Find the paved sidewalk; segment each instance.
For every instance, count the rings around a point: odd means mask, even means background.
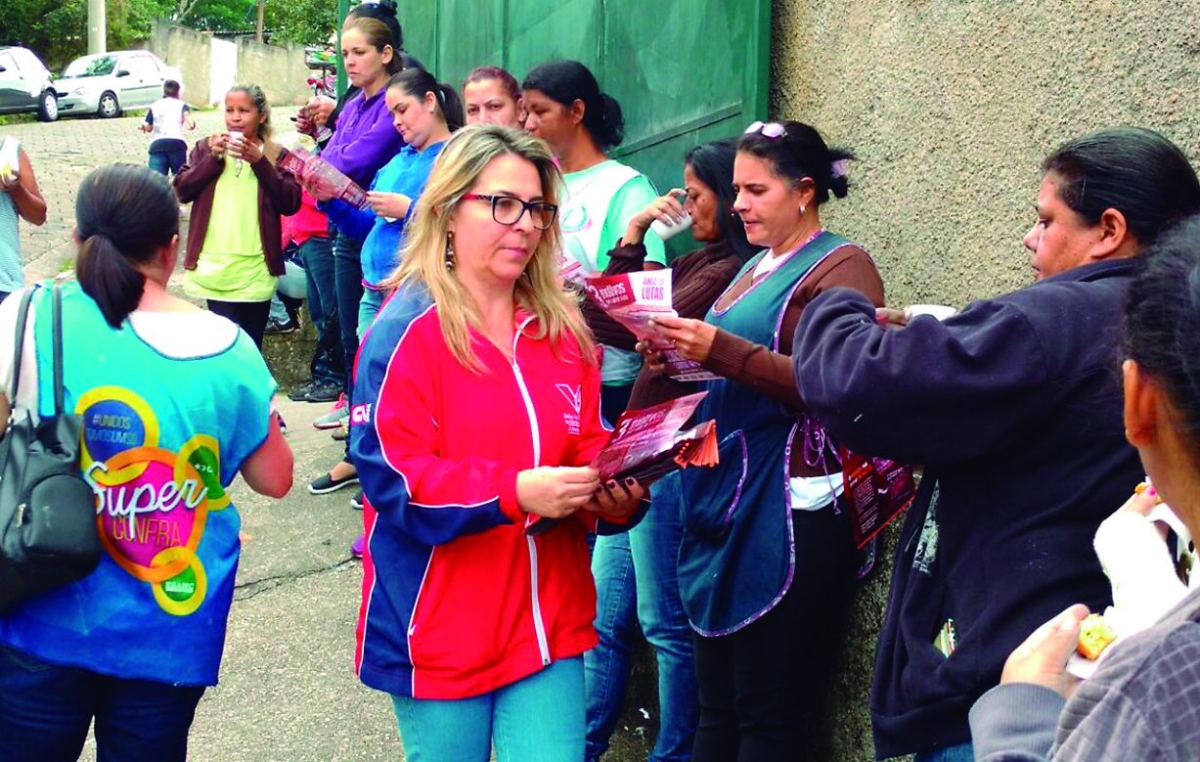
[[[350,557],[349,544],[362,529],[362,514],[350,507],[351,488],[320,497],[308,494],[306,484],[342,457],[342,445],[309,424],[329,406],[291,402],[281,395],[276,404],[289,425],[288,438],[296,457],[295,484],[286,499],[275,501],[253,494],[239,478],[229,490],[243,521],[243,550],[219,686],[206,692],[191,733],[189,759],[195,762],[304,762],[404,760],[388,696],[361,686],[353,672],[354,630],[362,583],[361,564]],[[17,134],[30,155],[49,206],[48,224],[38,229],[21,222],[21,243],[29,281],[57,273],[75,255],[71,238],[76,188],[91,169],[110,162],[145,163],[148,137],[136,130],[142,116],[110,120],[78,119],[0,127],[0,134]],[[640,713],[632,711],[615,738],[609,761],[645,759],[649,748]],[[223,124],[221,112],[198,113],[196,138],[217,130]],[[292,109],[278,109],[272,116],[278,130],[286,130]],[[96,756],[90,740],[82,759],[91,762]],[[267,337],[267,342],[291,342],[293,336]]]
[[[352,488],[319,497],[308,494],[306,484],[342,457],[342,445],[309,424],[329,406],[291,402],[281,395],[276,404],[290,427],[288,438],[296,457],[295,484],[287,497],[277,502],[253,493],[238,479],[230,491],[243,520],[243,551],[219,686],[206,692],[191,734],[189,759],[195,762],[301,762],[403,760],[389,698],[362,686],[353,673],[354,631],[362,579],[361,564],[350,557],[349,544],[362,529],[362,514],[349,506]],[[149,137],[137,131],[141,115],[110,120],[74,119],[0,127],[0,134],[16,134],[30,155],[49,208],[47,224],[38,229],[21,222],[21,243],[28,281],[54,274],[73,257],[74,196],[81,180],[95,167],[114,162],[145,163]],[[202,112],[189,142],[224,125],[221,112]],[[275,111],[272,121],[287,126],[291,108]],[[82,760],[96,759],[90,740]],[[268,341],[289,341],[290,337],[268,337]]]

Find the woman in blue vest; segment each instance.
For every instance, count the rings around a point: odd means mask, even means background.
[[[804,732],[818,706],[842,618],[852,597],[856,557],[846,508],[841,504],[842,476],[832,447],[818,424],[809,418],[796,391],[789,358],[792,333],[807,302],[835,286],[854,288],[882,307],[883,286],[872,258],[860,246],[823,228],[819,208],[833,196],[846,196],[848,151],[829,148],[814,127],[791,121],[751,125],[739,141],[734,170],[735,205],[750,242],[766,249],[749,261],[703,320],[665,317],[656,321],[682,353],[723,378],[710,383],[698,419],[715,418],[721,439],[719,466],[682,471],[684,536],[679,557],[679,579],[685,610],[697,635],[695,651],[701,715],[692,758],[699,761],[805,759],[808,752]]]
[[[179,204],[165,177],[144,166],[116,165],[96,169],[82,183],[76,201],[77,278],[62,285],[65,406],[83,418],[81,469],[96,494],[99,534],[106,552],[90,576],[25,601],[0,618],[0,758],[8,762],[66,762],[78,759],[93,722],[99,760],[184,762],[194,711],[206,687],[216,684],[239,553],[239,516],[226,491],[238,472],[255,492],[279,498],[291,487],[293,458],[270,404],[276,385],[252,339],[230,321],[169,294],[166,286],[178,258]],[[30,308],[16,400],[0,393],[0,415],[7,417],[11,407],[48,413],[54,406],[49,381],[37,369],[49,367],[51,289],[37,288]],[[19,297],[0,304],[0,378],[10,390]]]

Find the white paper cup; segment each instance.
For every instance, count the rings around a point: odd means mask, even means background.
[[[916,304],[905,307],[905,314],[910,320],[914,317],[920,315],[929,315],[940,321],[942,321],[956,314],[958,310],[952,306],[935,304]]]
[[[690,215],[685,214],[679,222],[668,225],[659,220],[655,220],[650,226],[650,230],[654,232],[661,240],[666,241],[678,234],[692,227],[693,221]]]
[[[240,146],[244,139],[243,133],[239,131],[232,131],[228,132],[230,144]]]

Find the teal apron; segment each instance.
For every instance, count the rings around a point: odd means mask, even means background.
[[[716,419],[721,463],[714,468],[695,468],[682,471],[684,534],[679,556],[679,579],[684,606],[691,625],[703,636],[729,635],[763,616],[777,604],[792,584],[795,556],[789,490],[790,451],[799,420],[778,402],[742,383],[721,379],[707,383],[708,395],[698,412],[698,420]],[[714,305],[705,321],[725,331],[779,352],[781,326],[787,305],[806,276],[834,250],[851,242],[830,232],[822,232],[723,310]],[[750,260],[734,280],[735,284],[762,260],[766,251]]]

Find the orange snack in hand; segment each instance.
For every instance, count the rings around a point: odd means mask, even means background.
[[[1085,658],[1094,661],[1098,659],[1103,651],[1116,639],[1116,634],[1100,614],[1091,614],[1083,620],[1077,647],[1078,653]]]

